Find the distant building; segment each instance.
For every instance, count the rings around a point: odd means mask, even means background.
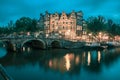
[[[53,14],[51,14],[46,11],[45,14],[46,15],[42,15],[41,13],[40,17],[39,24],[40,27],[44,27],[44,31],[47,36],[51,35],[52,34],[58,34],[62,36],[63,37],[68,38],[66,37],[70,38],[74,38],[74,37],[82,35],[83,31],[83,25],[85,22],[83,19],[83,12],[81,11],[77,11],[79,12],[72,11],[72,12],[68,14],[64,12],[60,13],[57,13],[57,12]]]

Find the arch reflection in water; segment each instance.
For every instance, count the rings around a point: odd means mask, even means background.
[[[4,47],[6,47],[4,43],[3,46]]]
[[[0,47],[0,58],[4,57],[7,53],[7,50],[4,48]]]

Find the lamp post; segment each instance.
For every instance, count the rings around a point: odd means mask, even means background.
[[[102,33],[100,31],[99,33],[99,42],[101,42],[101,37]]]
[[[89,43],[91,41],[90,38],[92,35],[92,33],[87,34],[89,35]]]

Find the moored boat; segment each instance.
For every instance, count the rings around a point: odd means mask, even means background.
[[[89,50],[102,50],[106,48],[102,46],[101,47],[100,43],[96,42],[87,42],[84,46],[83,48]]]

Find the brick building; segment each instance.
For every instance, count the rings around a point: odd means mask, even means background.
[[[81,36],[83,31],[83,25],[85,21],[83,19],[83,12],[81,11],[77,11],[79,12],[72,11],[72,12],[68,14],[64,12],[60,13],[57,13],[57,12],[53,14],[51,14],[46,11],[45,14],[46,15],[40,14],[39,26],[42,27],[44,27],[44,31],[47,37],[48,36],[52,35],[54,34],[63,36],[61,37],[69,38],[73,38],[77,36]]]

